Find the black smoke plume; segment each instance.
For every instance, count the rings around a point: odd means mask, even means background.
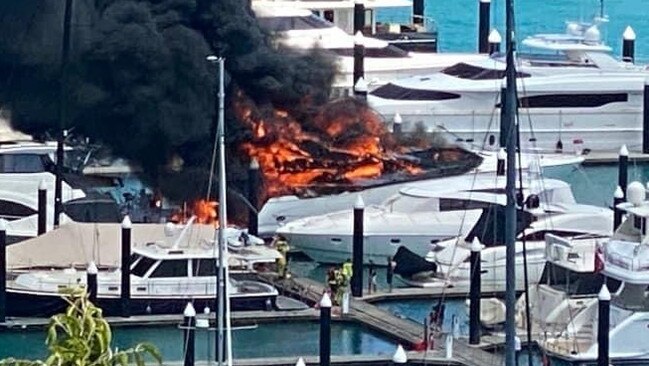
[[[229,92],[241,90],[258,104],[281,107],[303,117],[308,115],[309,105],[322,103],[326,100],[334,74],[333,62],[317,51],[306,54],[272,48],[269,35],[260,29],[245,0],[74,0],[71,61],[67,70],[69,85],[67,101],[69,115],[66,128],[73,128],[73,133],[107,145],[115,153],[142,167],[147,181],[175,198],[182,199],[204,195],[213,142],[217,69],[206,61],[206,56],[213,54],[225,57]],[[60,54],[63,30],[64,1],[57,0],[0,1],[0,108],[10,119],[15,128],[34,135],[55,134],[59,129]],[[246,137],[240,125],[228,118],[228,145],[233,146]],[[236,182],[247,165],[246,158],[230,163],[230,172]],[[181,172],[168,172],[168,162],[179,158],[184,162]]]

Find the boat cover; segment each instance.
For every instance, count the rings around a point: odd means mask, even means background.
[[[404,246],[400,246],[397,251],[394,257],[394,261],[396,262],[396,266],[394,270],[394,273],[403,277],[408,278],[416,274],[423,272],[436,272],[437,266],[435,263],[429,262],[420,256],[408,249]]]

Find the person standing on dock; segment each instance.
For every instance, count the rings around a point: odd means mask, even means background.
[[[327,285],[328,285],[331,296],[330,296],[334,303],[336,302],[336,298],[338,291],[338,285],[336,273],[338,270],[333,267],[330,267],[327,273]]]
[[[274,241],[274,245],[276,249],[280,254],[280,257],[276,259],[277,271],[281,279],[286,279],[290,277],[288,271],[287,257],[290,247],[287,241],[284,236],[280,235],[276,235]]]
[[[387,269],[386,276],[387,283],[389,287],[389,292],[392,292],[393,286],[393,280],[394,270],[396,267],[397,263],[393,260],[392,256],[388,256],[387,261],[388,265]]]

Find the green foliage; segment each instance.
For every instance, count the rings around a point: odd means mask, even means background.
[[[65,298],[69,305],[65,313],[54,315],[50,320],[47,332],[46,344],[50,354],[44,361],[18,360],[10,358],[0,361],[0,365],[25,366],[123,366],[130,364],[140,366],[145,365],[147,358],[151,358],[159,364],[162,362],[159,350],[153,345],[149,343],[142,343],[128,349],[120,351],[111,349],[112,334],[109,323],[102,317],[102,310],[91,303],[85,291],[72,291]]]

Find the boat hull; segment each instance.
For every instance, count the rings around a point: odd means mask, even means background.
[[[64,311],[68,305],[64,298],[57,294],[37,293],[7,289],[7,315],[14,317],[48,317]],[[188,302],[192,302],[197,311],[201,311],[206,307],[216,310],[216,299],[204,296],[200,297],[179,296],[175,297],[135,297],[130,299],[129,304],[130,315],[169,314],[182,314]],[[268,293],[242,296],[231,296],[230,301],[231,311],[260,310],[270,310],[274,308],[277,294]],[[98,297],[95,303],[102,309],[105,316],[118,316],[122,315],[121,301],[119,297]]]

